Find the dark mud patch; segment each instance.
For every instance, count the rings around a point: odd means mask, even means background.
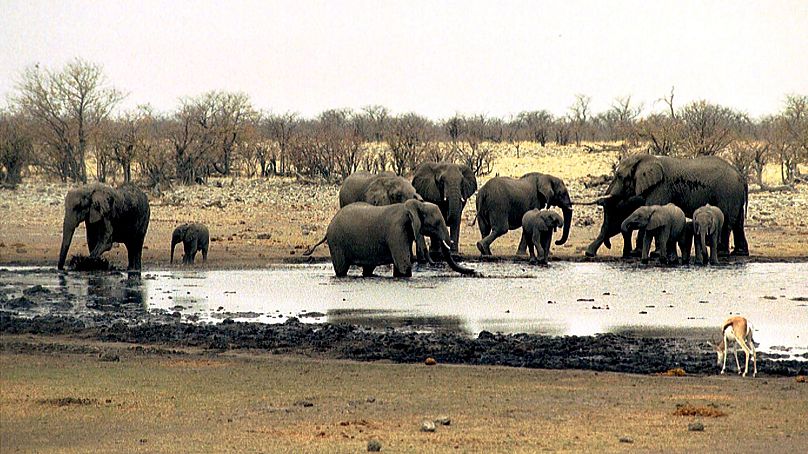
[[[351,325],[329,324],[304,324],[293,318],[282,324],[243,323],[237,322],[215,325],[197,325],[176,321],[168,323],[147,322],[133,323],[102,315],[90,322],[69,317],[41,316],[22,318],[5,313],[0,313],[0,332],[7,334],[66,335],[103,341],[158,345],[162,348],[197,347],[213,350],[257,349],[280,354],[299,354],[322,357],[366,361],[386,360],[403,363],[422,363],[427,357],[435,358],[439,364],[495,365],[551,369],[580,369],[647,374],[664,372],[674,368],[682,368],[688,374],[716,374],[715,356],[706,342],[677,337],[643,338],[620,334],[606,334],[591,336],[550,336],[519,334],[496,334],[485,331],[474,337],[448,332],[419,333]],[[808,375],[808,363],[794,360],[775,360],[760,354],[758,369],[762,375]]]
[[[73,271],[108,271],[112,270],[112,267],[107,259],[103,257],[92,257],[81,255],[73,255],[68,262],[68,268]]]
[[[70,397],[63,397],[61,398],[55,398],[41,399],[37,401],[39,403],[43,405],[48,405],[60,407],[73,406],[81,406],[96,405],[99,403],[97,399],[84,398]]]

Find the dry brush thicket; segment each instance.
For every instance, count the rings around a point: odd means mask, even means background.
[[[525,111],[507,120],[483,115],[458,115],[437,122],[412,112],[395,116],[382,106],[369,106],[361,110],[331,109],[309,119],[292,113],[276,114],[257,110],[245,93],[216,91],[181,99],[175,111],[157,114],[148,105],[124,112],[116,110],[125,95],[108,82],[100,66],[78,59],[57,70],[32,67],[22,73],[5,109],[0,110],[0,183],[14,187],[26,175],[39,174],[71,182],[136,180],[146,187],[159,188],[203,182],[213,176],[288,176],[337,181],[358,170],[391,171],[401,175],[410,174],[419,162],[449,160],[467,164],[479,175],[490,173],[498,151],[505,145],[519,156],[524,143],[567,145],[571,143],[596,151],[618,149],[624,154],[639,148],[658,155],[692,156],[719,155],[731,162],[753,182],[763,185],[762,171],[767,164],[779,164],[782,184],[791,184],[802,178],[799,165],[808,162],[808,95],[787,95],[781,113],[756,119],[726,107],[702,101],[675,107],[673,91],[663,99],[666,111],[642,116],[642,107],[626,97],[616,99],[607,112],[592,113],[590,96],[577,95],[567,114],[559,117],[545,110]]]

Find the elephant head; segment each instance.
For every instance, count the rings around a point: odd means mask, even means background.
[[[615,171],[615,177],[607,190],[606,197],[621,200],[626,200],[634,196],[641,196],[664,180],[664,171],[662,165],[657,157],[647,154],[641,153],[627,157],[620,161]]]
[[[364,198],[366,202],[376,206],[384,206],[396,203],[403,203],[410,199],[423,200],[409,181],[401,177],[392,174],[390,175],[381,175],[374,179],[367,188],[364,194]]]
[[[405,203],[408,213],[409,221],[412,227],[413,235],[417,235],[418,232],[440,243],[442,252],[451,269],[462,274],[473,274],[474,270],[467,268],[461,266],[455,262],[451,254],[451,241],[449,231],[439,207],[433,203],[414,200],[410,200]]]
[[[624,232],[641,229],[651,231],[664,226],[665,220],[659,212],[659,206],[643,206],[638,208],[621,223],[621,230]]]
[[[561,208],[563,215],[563,228],[562,237],[554,243],[557,245],[561,245],[565,244],[568,238],[572,220],[573,208],[569,193],[563,181],[555,176],[535,173],[524,176],[532,179],[536,187],[537,195],[540,203],[546,204],[547,207],[554,206]]]
[[[66,258],[74,232],[80,223],[85,222],[87,229],[87,239],[91,257],[97,257],[112,247],[112,228],[110,220],[115,208],[115,197],[114,190],[107,186],[99,184],[91,184],[70,190],[65,199],[65,211],[63,223],[63,234],[58,265],[58,269],[63,269]]]
[[[477,189],[476,177],[470,167],[446,162],[435,163],[430,162],[421,164],[416,170],[413,179],[412,184],[419,194],[427,201],[438,204],[445,209],[447,215],[445,221],[450,224],[459,223],[462,212],[469,197],[475,193]]]
[[[557,228],[566,226],[561,216],[556,211],[549,211],[544,211],[538,220],[539,228],[541,230],[547,231],[551,231],[555,232]]]
[[[173,231],[172,236],[171,244],[170,261],[173,265],[174,250],[176,245],[183,242],[188,229],[190,225],[186,223],[179,226]]]

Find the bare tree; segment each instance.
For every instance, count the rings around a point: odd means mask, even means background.
[[[638,133],[639,137],[649,142],[649,152],[656,155],[669,156],[675,155],[682,142],[683,130],[682,124],[676,117],[672,117],[666,114],[654,113],[639,121],[638,126]]]
[[[631,96],[616,98],[607,112],[602,115],[602,120],[608,132],[609,139],[614,140],[618,140],[632,144],[636,144],[639,137],[637,126],[637,120],[642,110],[642,105],[633,106],[631,102]]]
[[[457,152],[463,163],[469,166],[475,174],[480,175],[490,173],[492,164],[495,157],[494,148],[487,139],[490,138],[491,125],[490,120],[483,114],[462,118],[459,140],[457,144]]]
[[[31,119],[38,135],[37,139],[43,143],[47,153],[45,167],[53,171],[64,181],[87,182],[86,158],[88,147],[98,127],[123,97],[122,93],[107,83],[101,66],[76,59],[57,72],[35,66],[25,70],[17,87],[17,93],[12,99],[22,114]]]
[[[285,175],[289,172],[287,161],[290,151],[291,144],[295,137],[296,131],[299,125],[300,121],[296,113],[286,112],[288,113],[269,115],[266,119],[263,126],[268,137],[277,143],[278,153],[277,159],[280,167],[276,167],[273,163],[273,167],[278,168],[280,175]]]
[[[808,161],[808,95],[795,95],[794,94],[786,96],[786,105],[782,115],[790,143],[791,153],[790,164],[787,169],[790,182],[801,176],[799,168],[799,164]]]
[[[434,141],[433,129],[430,120],[413,113],[409,113],[390,118],[385,139],[391,151],[394,172],[399,175],[404,175],[415,168],[421,158]]]
[[[218,153],[210,162],[217,173],[230,176],[234,151],[238,146],[248,124],[254,119],[256,114],[247,95],[240,92],[229,92],[213,91],[205,94],[197,101],[210,115],[209,129],[217,142]]]
[[[524,123],[525,132],[527,140],[532,140],[539,143],[543,148],[548,140],[553,126],[554,118],[552,114],[545,110],[520,112],[517,117],[520,121]]]
[[[686,153],[691,156],[706,156],[715,155],[722,151],[732,142],[737,125],[741,119],[740,115],[728,108],[702,101],[693,102],[683,107],[679,114],[683,127],[683,146]]]
[[[575,102],[570,108],[569,118],[572,126],[572,130],[575,140],[576,146],[580,146],[587,126],[587,122],[590,117],[589,105],[591,101],[591,97],[581,94],[577,94]]]
[[[30,131],[21,115],[0,110],[0,185],[15,187],[22,181],[22,172],[30,161],[33,154],[33,139]]]

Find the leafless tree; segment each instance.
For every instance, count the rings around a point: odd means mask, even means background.
[[[269,115],[262,125],[268,137],[277,144],[278,152],[277,161],[280,166],[276,166],[273,160],[273,168],[276,168],[281,175],[286,175],[289,171],[287,162],[290,151],[290,147],[295,137],[300,121],[296,113],[286,112],[288,113]]]
[[[740,117],[737,113],[728,108],[701,100],[693,102],[683,107],[679,114],[682,124],[683,140],[682,144],[685,152],[690,156],[709,156],[718,154],[732,142]]]
[[[463,163],[467,165],[478,175],[482,175],[490,173],[492,164],[495,157],[495,152],[494,148],[488,140],[491,136],[491,126],[490,119],[483,114],[466,117],[461,117],[460,126],[460,132],[457,143],[455,144],[458,157]]]
[[[431,122],[426,118],[413,113],[392,117],[389,122],[385,139],[391,151],[394,172],[399,175],[404,175],[413,170],[427,149],[431,146],[435,139]]]
[[[635,145],[639,137],[637,126],[637,120],[642,110],[642,105],[633,106],[631,102],[631,96],[616,98],[609,110],[602,115],[602,120],[608,132],[609,139],[621,141]]]
[[[682,124],[676,117],[672,117],[667,114],[655,113],[641,119],[638,123],[638,133],[640,138],[649,141],[649,150],[652,154],[664,156],[670,156],[675,155],[682,142],[683,132],[683,128]]]
[[[787,170],[789,182],[801,176],[798,164],[808,162],[808,95],[797,95],[793,94],[786,97],[785,109],[782,114],[783,119],[790,144],[792,158]]]
[[[577,94],[575,102],[570,108],[569,116],[572,127],[573,135],[575,139],[576,146],[580,146],[585,134],[588,119],[590,118],[591,113],[589,107],[591,101],[591,97],[581,94]]]
[[[37,135],[36,140],[40,141],[46,154],[41,159],[43,166],[57,175],[64,181],[87,182],[86,155],[97,129],[123,97],[122,93],[107,83],[101,66],[76,59],[57,72],[35,66],[24,71],[12,101],[23,115],[31,120]]]
[[[552,114],[545,110],[520,112],[517,117],[524,125],[527,140],[532,140],[539,143],[543,148],[548,140],[553,126],[554,118]]]
[[[0,184],[4,186],[16,187],[22,180],[22,173],[25,167],[29,164],[33,154],[33,140],[30,129],[21,115],[0,110]]]

